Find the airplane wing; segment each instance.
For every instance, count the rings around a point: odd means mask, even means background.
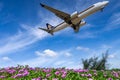
[[[40,3],[41,6],[52,12],[57,16],[67,22],[70,20],[70,14],[63,12],[53,8],[46,5]]]

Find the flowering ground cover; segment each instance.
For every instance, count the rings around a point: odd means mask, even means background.
[[[120,80],[120,71],[118,70],[106,70],[108,71],[100,70],[101,71],[93,70],[88,70],[78,69],[74,69],[58,68],[32,68],[28,66],[16,66],[18,67],[13,67],[1,68],[0,71],[0,80]]]

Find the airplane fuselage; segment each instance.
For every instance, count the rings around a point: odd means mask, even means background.
[[[79,23],[80,21],[80,25],[78,26],[82,26],[86,24],[86,22],[81,20],[92,14],[104,8],[108,3],[108,1],[102,1],[104,2],[99,2],[95,4],[94,4],[85,10],[79,13],[75,12],[76,13],[72,13],[74,14],[73,17],[71,16],[72,17],[71,20],[72,24],[70,24],[66,23],[65,21],[59,24],[54,28],[56,29],[53,29],[53,32],[55,32],[63,29],[69,26],[73,26],[71,25],[74,24]]]

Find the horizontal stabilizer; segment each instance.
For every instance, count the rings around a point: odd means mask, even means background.
[[[49,30],[48,29],[40,28],[38,28],[47,32],[49,32]]]
[[[40,29],[51,34],[52,35],[53,35],[53,31],[51,30],[46,29],[42,28],[38,28]]]

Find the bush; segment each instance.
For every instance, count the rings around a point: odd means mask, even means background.
[[[88,59],[82,59],[83,68],[85,69],[89,69],[102,70],[106,70],[107,68],[107,63],[108,55],[108,51],[106,51],[106,52],[102,54],[102,59],[101,57],[100,61],[98,57],[92,57]]]

